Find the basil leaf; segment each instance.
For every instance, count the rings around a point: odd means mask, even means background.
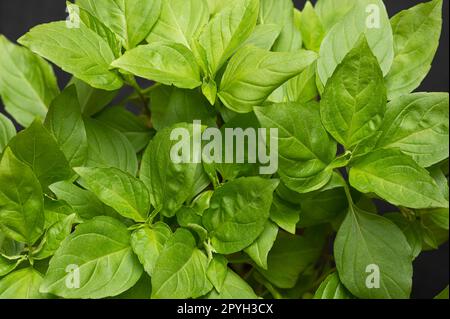
[[[68,85],[75,85],[77,90],[78,99],[83,114],[87,116],[92,116],[100,111],[113,100],[116,95],[117,95],[118,91],[109,91],[97,89],[92,87],[88,84],[74,77],[70,81]]]
[[[223,288],[228,275],[229,270],[227,266],[228,262],[225,256],[219,255],[215,255],[213,259],[210,262],[207,269],[207,276],[209,280],[213,285],[216,291],[220,293],[223,291]]]
[[[395,54],[392,68],[386,78],[386,85],[388,89],[388,95],[390,100],[400,96],[411,92],[418,87],[431,68],[431,64],[438,48],[442,25],[442,0],[436,0],[419,4],[407,10],[402,11],[396,15],[391,20],[392,27],[394,34],[394,50]]]
[[[115,58],[114,54],[106,41],[93,31],[81,23],[79,28],[67,28],[65,20],[36,26],[18,40],[19,43],[29,48],[34,52],[56,64],[66,71],[96,88],[107,90],[115,90],[120,88],[123,84],[122,79],[114,72],[109,70],[109,66]]]
[[[11,139],[16,135],[16,129],[12,122],[5,116],[2,114],[0,114],[0,154],[2,153],[4,149],[8,144]]]
[[[155,132],[149,129],[145,118],[136,116],[121,106],[116,106],[105,109],[95,118],[104,123],[122,133],[129,141],[133,146],[136,152],[142,151],[148,144]]]
[[[164,216],[173,217],[178,209],[182,208],[182,204],[192,196],[192,190],[196,182],[197,170],[201,163],[181,163],[177,164],[172,161],[170,156],[172,148],[178,143],[185,145],[190,144],[198,137],[201,132],[194,132],[194,126],[191,124],[179,124],[163,129],[157,133],[148,146],[143,157],[140,172],[140,178],[145,184],[150,192],[150,200],[154,208]],[[174,141],[170,139],[171,133],[176,128],[188,130],[186,131],[190,133],[189,140]]]
[[[44,213],[45,219],[44,228],[47,230],[52,226],[65,220],[71,215],[76,215],[73,219],[73,223],[78,223],[82,221],[78,216],[73,208],[66,202],[62,200],[56,200],[48,197],[44,197]]]
[[[220,130],[222,138],[222,144],[223,146],[221,160],[220,162],[215,161],[215,158],[211,159],[214,161],[212,164],[222,177],[222,181],[228,181],[245,176],[254,176],[258,175],[259,166],[256,159],[247,151],[253,147],[256,150],[258,146],[257,141],[257,135],[254,140],[250,137],[244,138],[243,145],[243,163],[236,161],[232,163],[227,162],[226,154],[234,154],[235,150],[235,146],[234,143],[227,143],[227,130],[232,129],[236,132],[241,132],[238,130],[242,129],[244,133],[248,132],[247,129],[254,129],[257,133],[260,126],[254,112],[243,114],[237,115],[222,126]],[[238,141],[239,137],[236,137],[236,143],[240,143]],[[211,155],[210,153],[205,156]]]
[[[121,57],[113,62],[111,66],[115,67],[143,78],[155,81],[168,85],[174,85],[181,88],[193,89],[201,85],[200,72],[200,68],[197,63],[193,54],[187,47],[179,43],[165,42],[158,42],[140,46],[132,50],[128,51]]]
[[[142,268],[137,258],[133,253],[130,244],[130,233],[123,224],[110,217],[97,217],[92,220],[78,226],[73,234],[65,239],[50,261],[48,270],[40,289],[41,293],[50,293],[65,298],[102,298],[117,295],[133,287],[142,275]],[[71,288],[66,285],[71,276],[77,277],[69,271],[77,271],[79,276],[79,283],[73,282],[75,286]],[[79,284],[78,289],[75,284]]]
[[[316,3],[315,9],[327,33],[335,24],[336,24],[354,7],[358,0],[342,0],[338,2],[331,0],[321,0]]]
[[[8,275],[0,280],[0,299],[46,299],[45,295],[39,292],[39,288],[42,282],[42,275],[36,270],[30,267],[12,272]]]
[[[128,50],[134,48],[145,39],[158,19],[161,9],[161,0],[94,0],[77,0],[77,4],[92,14],[118,35],[124,47]]]
[[[373,54],[376,56],[384,76],[388,73],[392,65],[394,55],[392,30],[386,10],[382,0],[363,0],[355,2],[350,11],[344,16],[340,22],[335,25],[326,36],[323,41],[320,50],[318,62],[318,74],[321,81],[324,86],[339,64],[353,47],[363,32],[366,37]],[[372,13],[368,14],[368,10],[372,10]],[[342,42],[343,37],[347,40]]]
[[[58,199],[66,201],[83,220],[88,220],[98,216],[106,215],[110,216],[114,215],[113,209],[105,205],[92,193],[66,181],[51,184],[50,188],[56,195]]]
[[[375,149],[384,148],[390,149],[397,148],[414,159],[421,166],[428,167],[437,163],[447,158],[449,151],[449,97],[448,93],[414,93],[397,98],[390,102],[387,107],[387,111],[382,125],[380,129],[381,133],[375,140]]]
[[[29,165],[45,190],[50,185],[56,182],[70,178],[73,173],[64,154],[60,149],[55,139],[44,127],[37,119],[27,129],[20,132],[10,141],[9,146],[16,156],[23,162]]]
[[[43,238],[37,250],[33,252],[33,259],[38,260],[45,259],[53,255],[60,245],[65,238],[70,234],[72,230],[72,226],[77,215],[73,214],[68,216],[63,220],[54,224],[48,229]]]
[[[261,0],[260,9],[259,22],[262,24],[278,24],[282,29],[280,35],[275,44],[273,50],[279,52],[293,52],[302,48],[302,41],[301,32],[296,27],[294,20],[294,6],[291,0]]]
[[[245,178],[240,178],[225,184],[215,191],[210,201],[210,207],[203,215],[203,223],[205,227],[211,234],[211,243],[217,253],[226,254],[237,252],[248,246],[259,237],[263,231],[270,214],[270,206],[272,202],[272,195],[278,184],[277,180],[264,179],[260,177],[247,177]]]
[[[160,130],[178,123],[191,123],[195,120],[201,120],[204,125],[215,126],[215,112],[208,103],[208,102],[197,90],[191,90],[179,89],[175,87],[161,86],[152,91],[150,95],[151,102],[152,120],[153,125],[156,130]]]
[[[144,267],[145,271],[151,276],[153,277],[155,265],[166,242],[171,236],[172,232],[168,225],[161,222],[159,222],[149,227],[146,226],[133,232],[131,238],[131,245],[135,253]]]
[[[447,299],[448,301],[449,297],[449,286],[447,286],[444,290],[439,293],[434,299]]]
[[[86,132],[81,113],[81,109],[77,97],[77,91],[75,86],[69,86],[53,101],[50,107],[45,120],[44,125],[55,138],[61,150],[72,167],[81,166],[85,163],[88,152],[88,145]]]
[[[86,166],[91,167],[104,167],[102,168],[115,167],[134,176],[136,174],[138,167],[137,157],[134,149],[132,145],[124,135],[118,131],[99,121],[94,119],[85,119],[85,124],[88,141],[88,156]]]
[[[378,150],[363,157],[356,159],[352,165],[349,178],[351,185],[361,192],[366,193],[375,193],[379,196],[392,204],[413,208],[448,207],[448,202],[440,192],[438,186],[427,171],[416,164],[414,160],[408,156],[397,150],[386,150]]]
[[[137,222],[144,222],[146,219],[150,210],[150,203],[148,190],[143,182],[136,178],[116,168],[81,168],[75,168],[76,173],[81,177],[83,185],[92,192],[105,204],[115,209],[122,216],[132,219]]]
[[[312,50],[316,52],[319,52],[322,41],[325,36],[325,31],[321,21],[314,8],[311,3],[312,2],[307,1],[302,12],[300,13],[299,20],[299,28],[301,32],[304,45],[308,50]]]
[[[235,51],[250,35],[253,31],[255,27],[258,15],[259,1],[255,0],[243,0],[235,2],[231,5],[226,7],[212,18],[211,20],[204,28],[198,39],[199,45],[205,55],[210,79],[214,79],[216,74]]]
[[[208,23],[209,17],[209,9],[205,0],[167,0],[162,2],[161,14],[157,22],[146,39],[148,43],[151,43],[166,40],[173,42],[180,43],[187,47],[190,47],[193,39],[198,37],[203,27]]]
[[[391,221],[401,229],[407,240],[410,246],[412,251],[412,256],[414,260],[418,256],[422,250],[422,243],[423,239],[422,228],[419,221],[415,220],[411,221],[408,220],[403,216],[399,213],[388,213],[383,216]]]
[[[244,249],[244,250],[252,259],[258,266],[264,269],[268,269],[267,262],[267,257],[277,237],[278,231],[278,226],[275,224],[269,221],[266,225],[263,231],[257,239],[251,245]]]
[[[255,29],[247,39],[240,47],[250,46],[254,46],[258,48],[266,50],[270,50],[279,36],[281,31],[281,27],[276,24],[260,24],[255,27]]]
[[[0,255],[0,277],[6,276],[7,275],[16,269],[26,258],[25,256],[22,256],[16,259],[17,258],[11,259],[7,258],[1,254]]]
[[[69,19],[78,20],[106,40],[109,46],[112,50],[116,58],[121,55],[122,46],[120,41],[115,33],[108,27],[96,17],[89,12],[82,8],[77,5],[67,2],[67,10],[69,13]]]
[[[10,42],[2,35],[0,35],[0,95],[5,106],[5,110],[21,125],[25,127],[31,124],[36,117],[44,118],[48,107],[53,98],[58,94],[59,90],[52,67],[45,61],[25,48],[17,46]]]
[[[316,86],[316,63],[312,63],[299,75],[293,78],[287,82],[286,87],[286,94],[287,101],[292,102],[296,102],[305,103],[316,99],[319,95],[318,90]]]
[[[363,36],[356,44],[354,48],[348,53],[326,84],[320,107],[322,121],[325,127],[336,140],[348,149],[354,146],[375,133],[382,124],[383,117],[386,109],[387,98],[384,83],[383,75],[376,58],[372,53],[365,38]]]
[[[348,291],[345,287],[340,281],[338,274],[334,272],[327,277],[320,285],[316,292],[315,291],[314,299],[353,299],[352,295]]]
[[[371,298],[380,299],[393,298],[398,299],[409,298],[412,282],[412,253],[409,245],[400,229],[387,219],[380,216],[362,211],[355,206],[351,206],[344,221],[340,227],[334,245],[334,254],[340,279],[353,295],[360,298]]]
[[[152,298],[161,299],[166,298],[179,299],[194,298],[202,296],[209,292],[213,287],[207,278],[206,273],[208,265],[208,260],[205,254],[196,247],[196,243],[194,237],[188,230],[182,229],[178,229],[171,238],[169,238],[160,254],[155,266],[152,281],[153,290],[152,293]]]
[[[223,76],[218,94],[222,102],[229,108],[234,111],[241,113],[247,113],[253,111],[253,106],[262,104],[274,90],[288,80],[301,72],[316,59],[316,54],[310,51],[300,51],[293,53],[281,53],[272,52],[250,46],[239,50],[230,61]]]
[[[226,277],[220,293],[215,290],[211,291],[211,293],[206,297],[209,299],[257,299],[258,297],[255,293],[250,285],[238,275],[234,272],[232,270],[228,269]]]
[[[258,267],[259,272],[272,283],[279,288],[293,288],[298,280],[300,274],[309,266],[315,262],[320,255],[324,242],[319,233],[314,234],[315,230],[311,229],[303,236],[298,236],[280,232],[276,241],[268,256],[267,263],[268,267],[266,271]]]
[[[279,227],[292,234],[296,234],[296,226],[299,221],[300,217],[299,218],[300,212],[300,207],[292,204],[284,200],[276,193],[275,193],[272,204],[270,212],[270,219],[278,225]]]
[[[332,170],[327,167],[332,161],[336,153],[337,149],[336,143],[330,138],[321,124],[318,103],[303,104],[297,103],[286,103],[282,104],[276,104],[265,107],[255,107],[255,113],[263,128],[278,128],[279,174],[283,183],[292,190],[303,193],[310,192],[318,189],[325,185],[331,178]]]

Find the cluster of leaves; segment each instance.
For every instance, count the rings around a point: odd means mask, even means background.
[[[0,94],[8,113],[26,129],[18,133],[10,121],[0,113],[0,298],[200,298],[409,298],[412,289],[412,262],[421,251],[436,248],[448,239],[449,221],[448,199],[449,93],[413,93],[429,71],[440,38],[442,0],[420,4],[389,18],[382,0],[319,0],[315,8],[308,2],[301,12],[288,0],[79,0],[69,4],[70,20],[39,25],[19,39],[20,47],[0,35]],[[279,172],[273,176],[258,176],[255,164],[175,164],[170,160],[171,130],[183,127],[193,134],[193,120],[218,128],[279,128]],[[44,58],[74,76],[60,93],[51,65]],[[380,287],[367,286],[367,270],[372,264],[380,268]],[[393,213],[379,214],[375,201],[391,203]],[[123,86],[131,86],[135,91],[120,102],[116,97]],[[142,89],[135,77],[153,80],[155,84]],[[140,115],[130,112],[125,106],[139,108]],[[71,271],[77,266],[79,278]]]

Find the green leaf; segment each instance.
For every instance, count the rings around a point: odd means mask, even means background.
[[[200,68],[195,60],[194,56],[190,50],[182,44],[169,42],[157,42],[150,44],[140,46],[132,50],[128,51],[120,58],[112,63],[111,66],[115,67],[138,76],[144,78],[168,85],[173,85],[180,88],[193,89],[201,85]]]
[[[4,115],[0,113],[0,154],[2,153],[4,149],[8,144],[11,139],[16,135],[16,129],[12,122]]]
[[[136,284],[131,288],[125,292],[112,298],[113,299],[123,299],[142,300],[151,299],[151,279],[148,275],[144,273]]]
[[[391,221],[401,229],[407,240],[411,248],[413,260],[421,253],[422,249],[422,243],[423,239],[422,228],[419,220],[415,220],[409,221],[403,216],[399,213],[388,213],[383,216]]]
[[[322,41],[325,36],[325,31],[323,26],[312,4],[308,1],[305,6],[299,17],[299,28],[301,32],[304,45],[307,49],[319,52]]]
[[[102,298],[117,295],[133,287],[142,275],[142,268],[130,245],[130,233],[123,224],[110,217],[98,217],[78,226],[73,234],[66,238],[51,260],[40,291],[46,293],[50,293],[65,298]]]
[[[326,84],[320,107],[322,121],[325,127],[336,140],[348,149],[374,134],[382,124],[383,117],[386,109],[386,90],[384,83],[383,75],[376,58],[372,53],[365,38],[363,36],[356,44],[354,48],[348,53]]]
[[[63,221],[72,214],[77,216],[73,219],[74,223],[79,223],[83,221],[77,214],[75,210],[66,202],[63,200],[58,200],[48,197],[44,197],[44,214],[45,218],[44,229],[48,229],[55,224]]]
[[[234,272],[229,269],[225,278],[225,280],[220,293],[214,289],[207,297],[209,299],[229,299],[227,300],[236,299],[258,299],[258,297],[255,293],[252,288],[247,282]]]
[[[363,0],[356,1],[350,10],[330,31],[323,40],[320,50],[318,62],[318,73],[321,83],[325,85],[334,72],[336,68],[348,53],[355,45],[363,32],[374,55],[376,56],[384,76],[390,70],[394,56],[392,31],[387,12],[382,0]]]
[[[92,192],[105,204],[115,209],[122,216],[132,219],[137,222],[144,222],[146,219],[150,210],[150,203],[148,190],[142,181],[116,168],[81,168],[75,168],[76,173],[80,175],[83,185]]]
[[[42,235],[44,223],[44,214],[43,207],[44,203],[41,185],[29,166],[28,166],[17,159],[8,147],[4,153],[0,165],[0,228],[3,233],[17,241],[32,244]]]
[[[72,85],[66,88],[52,103],[47,114],[44,125],[54,137],[69,163],[71,167],[82,166],[86,160],[88,152],[88,145],[86,131],[81,113],[81,109],[78,100],[76,87]]]
[[[354,6],[359,0],[341,0],[338,2],[334,0],[321,0],[316,3],[315,9],[326,31],[328,31],[344,17]]]
[[[39,288],[42,282],[42,275],[36,270],[30,267],[29,267],[11,273],[7,276],[0,280],[0,299],[44,299],[47,297],[45,295],[39,292]]]
[[[379,136],[375,138],[373,148],[378,149],[383,148],[392,149],[396,148],[410,156],[421,166],[428,167],[448,158],[449,150],[449,97],[448,93],[414,93],[397,98],[391,101],[387,107],[387,111],[380,130],[381,132]]]
[[[201,129],[194,131],[194,125],[190,124],[178,124],[159,131],[149,144],[144,154],[140,171],[140,178],[145,184],[150,192],[150,200],[154,208],[164,216],[170,217],[174,216],[176,212],[191,195],[196,182],[197,170],[201,163],[175,163],[171,158],[172,148],[177,149],[177,145],[190,146],[193,141],[200,137]],[[190,136],[183,137],[179,142],[176,136],[175,140],[171,140],[171,135],[174,129],[179,129]],[[195,158],[199,155],[195,153]]]
[[[69,3],[71,2],[66,2],[68,12],[70,21],[74,23],[81,22],[89,28],[106,40],[109,46],[112,50],[115,57],[121,56],[122,45],[117,35],[108,27],[101,21],[96,17],[91,14],[91,13],[75,4]]]
[[[72,226],[76,217],[75,213],[71,215],[68,215],[65,219],[52,225],[46,232],[37,250],[33,252],[33,259],[38,260],[45,259],[53,255],[60,245],[65,238],[70,234],[72,230]]]
[[[302,193],[310,192],[318,189],[325,185],[331,178],[332,170],[327,167],[333,160],[337,150],[337,145],[329,136],[321,124],[320,118],[319,105],[316,103],[302,104],[298,103],[286,103],[282,104],[276,104],[265,107],[256,107],[255,112],[263,128],[277,128],[278,132],[279,174],[284,184],[292,190]]]
[[[397,150],[378,150],[365,156],[355,159],[349,174],[350,184],[362,193],[374,193],[392,204],[402,206],[413,208],[448,207],[448,202],[440,192],[438,186],[427,171],[419,166],[413,159]]]
[[[435,0],[424,3],[421,3],[407,10],[402,11],[393,17],[391,21],[394,39],[394,51],[395,55],[392,67],[386,78],[386,85],[388,89],[388,96],[390,100],[400,96],[411,92],[418,87],[429,71],[434,57],[438,47],[442,26],[442,0]]]
[[[91,167],[105,167],[103,168],[113,167],[117,168],[134,176],[136,174],[138,167],[137,157],[134,149],[132,145],[122,133],[95,119],[85,119],[85,124],[88,141],[88,157],[86,166]]]
[[[434,299],[447,299],[448,301],[449,297],[449,286],[447,286],[444,290],[439,293]]]
[[[272,222],[268,221],[263,231],[260,235],[251,245],[244,249],[244,250],[258,266],[264,269],[267,269],[267,257],[277,237],[278,233],[278,226]]]
[[[321,283],[314,296],[314,299],[353,299],[352,295],[348,291],[341,282],[337,273],[335,272],[331,274]]]
[[[66,201],[83,220],[88,220],[98,216],[106,215],[111,216],[113,215],[113,210],[109,207],[100,202],[96,196],[91,192],[83,189],[67,181],[63,181],[51,185],[50,188],[56,195],[58,199]]]
[[[269,96],[274,90],[290,79],[299,74],[316,59],[316,54],[311,51],[300,51],[292,53],[284,52],[272,52],[250,46],[239,50],[230,61],[223,76],[218,94],[224,104],[230,109],[239,113],[247,113],[252,111],[254,106],[261,105]]]
[[[34,173],[39,180],[44,190],[50,185],[56,182],[70,178],[73,173],[67,160],[64,154],[60,149],[55,139],[44,127],[40,121],[36,120],[27,129],[20,132],[10,141],[9,146],[18,159],[27,164],[31,167]]]
[[[159,222],[149,227],[145,226],[133,232],[131,238],[131,245],[135,253],[138,257],[145,270],[150,276],[154,276],[154,269],[160,254],[163,249],[166,242],[171,236],[172,232],[168,225],[161,222]]]
[[[273,46],[280,34],[281,28],[278,24],[260,24],[255,27],[253,32],[242,45],[241,47],[250,46],[254,46],[258,48],[266,50],[270,50]]]
[[[391,298],[400,299],[409,298],[412,284],[412,253],[409,245],[400,229],[387,219],[380,216],[363,211],[352,205],[339,230],[334,245],[334,254],[340,279],[354,296],[365,299],[382,299]]]
[[[243,145],[243,163],[234,159],[232,164],[227,158],[227,154],[235,154],[235,144],[227,142],[227,130],[232,129],[237,134],[242,129],[244,135],[249,132],[247,129],[254,129],[254,132],[258,132],[260,125],[255,115],[252,111],[251,113],[241,114],[237,115],[222,126],[220,130],[222,138],[222,150],[221,161],[215,161],[215,153],[213,158],[209,159],[214,161],[212,164],[222,177],[223,181],[229,181],[244,176],[254,176],[259,174],[259,165],[253,155],[249,154],[248,150],[253,148],[255,150],[258,148],[257,135],[254,140],[249,133],[248,138],[244,138]],[[204,158],[204,165],[208,165],[205,161],[205,157],[213,154],[203,154]],[[236,143],[238,143],[239,138],[236,136]]]
[[[19,43],[29,48],[34,52],[56,64],[64,70],[96,88],[107,90],[115,90],[120,88],[123,84],[122,79],[114,72],[109,70],[109,66],[115,58],[114,54],[106,41],[83,24],[80,24],[79,28],[68,28],[65,21],[60,21],[36,26],[18,40]]]
[[[226,7],[212,18],[210,22],[205,26],[199,37],[199,45],[205,55],[210,78],[213,80],[216,74],[235,51],[250,35],[253,31],[256,25],[259,7],[259,0],[243,0],[235,2],[231,5]]]
[[[78,99],[83,114],[87,116],[91,116],[97,113],[102,110],[105,106],[111,102],[114,98],[117,95],[118,91],[109,91],[97,89],[92,87],[88,84],[74,77],[70,81],[68,85],[75,85],[77,90]]]
[[[293,78],[287,82],[286,87],[286,94],[287,101],[292,102],[296,102],[305,103],[316,99],[319,95],[318,90],[316,86],[316,63],[312,63],[299,75]]]
[[[270,219],[278,225],[279,227],[292,234],[296,234],[296,227],[299,220],[300,211],[300,207],[292,204],[284,200],[276,193],[274,195],[270,213]]]
[[[207,277],[206,273],[208,265],[208,260],[205,254],[196,247],[196,243],[194,237],[188,230],[182,229],[178,229],[171,238],[169,238],[160,254],[155,266],[152,281],[153,290],[152,293],[152,298],[159,299],[181,299],[194,298],[202,296],[209,292],[213,288]]]
[[[260,24],[278,24],[282,29],[279,37],[274,45],[273,50],[279,52],[293,52],[302,48],[302,38],[300,30],[296,26],[294,20],[294,6],[291,0],[261,0],[259,20]]]
[[[134,48],[146,38],[150,31],[157,21],[160,15],[161,9],[161,0],[94,0],[77,0],[77,4],[89,12],[118,35],[124,47],[128,50]]]
[[[26,259],[26,256],[20,256],[17,258],[11,259],[7,258],[1,254],[0,255],[0,277],[6,276],[7,275],[13,271],[18,267],[20,263]]]
[[[157,22],[146,39],[148,43],[158,42],[166,40],[182,44],[187,47],[190,47],[193,39],[198,37],[202,30],[203,26],[207,24],[209,19],[209,9],[205,0],[164,0],[162,4],[161,14]]]
[[[228,262],[225,256],[219,255],[215,255],[213,259],[210,262],[207,269],[207,276],[209,280],[213,285],[216,291],[220,293],[223,289],[229,270],[227,266]]]
[[[142,151],[148,144],[154,134],[154,131],[150,130],[147,125],[146,120],[143,116],[139,117],[135,115],[120,105],[114,107],[110,107],[101,112],[96,118],[96,119],[121,132],[129,141],[133,146],[136,152]],[[152,119],[154,122],[154,113],[152,113]]]
[[[311,229],[302,236],[298,236],[280,232],[276,241],[268,256],[267,263],[268,267],[266,271],[258,267],[259,272],[272,283],[279,288],[293,288],[298,280],[300,274],[309,266],[315,262],[320,255],[324,244],[323,239],[319,237],[320,232],[315,233],[316,229]]]
[[[261,234],[269,217],[272,200],[272,195],[278,184],[277,180],[264,179],[260,177],[248,177],[246,178],[240,178],[225,184],[215,191],[210,201],[210,206],[203,216],[203,223],[211,235],[211,241],[214,248],[217,253],[228,254],[240,251],[254,242]]]
[[[31,124],[36,117],[43,119],[52,100],[59,92],[55,76],[52,67],[45,61],[25,48],[15,45],[7,40],[3,35],[0,35],[0,97],[2,98],[5,109],[19,124],[25,127]]]
[[[189,90],[166,86],[160,86],[150,93],[151,102],[152,120],[153,125],[156,130],[160,130],[178,123],[191,123],[195,120],[201,120],[203,125],[215,126],[215,112],[208,103],[208,101],[196,90]]]

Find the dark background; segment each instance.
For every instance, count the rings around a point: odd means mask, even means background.
[[[0,34],[4,34],[8,39],[15,41],[32,27],[38,24],[65,19],[67,15],[65,9],[65,0],[0,0]],[[414,275],[413,298],[432,298],[449,284],[449,247],[448,243],[441,247],[438,251],[424,252],[418,257],[414,264]],[[444,0],[444,22],[440,46],[433,64],[431,71],[417,91],[449,92],[449,2]],[[402,10],[409,8],[423,1],[415,0],[384,0],[390,16]],[[68,75],[56,68],[55,69],[61,87],[65,85],[69,79]],[[293,0],[299,9],[303,8],[305,0]],[[0,100],[0,111],[4,114],[3,107]]]

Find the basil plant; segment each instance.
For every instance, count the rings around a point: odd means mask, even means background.
[[[411,297],[414,259],[423,251],[436,249],[449,239],[448,159],[449,155],[449,93],[413,92],[427,75],[439,44],[442,22],[442,0],[428,1],[389,17],[382,0],[318,0],[315,6],[308,2],[301,11],[289,0],[79,0],[67,3],[69,19],[35,26],[14,44],[0,34],[0,95],[6,110],[0,117],[0,298],[178,298],[401,299]],[[229,132],[244,132],[244,152],[236,159],[228,139],[221,148],[206,146],[205,133],[220,146]],[[276,169],[263,171],[251,148],[252,131],[259,140],[258,156],[275,153]],[[57,85],[53,64],[73,76],[64,88]],[[191,153],[197,160],[177,161],[173,157],[200,139]]]

